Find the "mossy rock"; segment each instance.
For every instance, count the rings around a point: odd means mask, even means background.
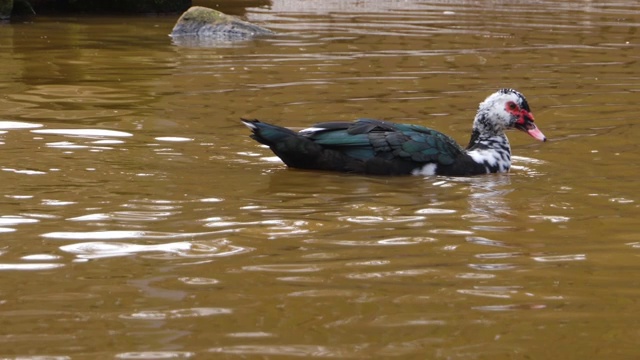
[[[13,7],[13,0],[0,0],[0,20],[5,20],[10,18]]]
[[[231,41],[238,40],[246,40],[261,36],[274,35],[272,31],[263,27],[244,21],[237,18],[209,8],[197,6],[193,6],[186,11],[182,15],[177,21],[170,35],[175,38],[186,37],[195,37],[213,40]]]

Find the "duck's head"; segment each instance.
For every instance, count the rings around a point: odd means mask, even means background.
[[[544,134],[538,129],[534,123],[534,117],[530,109],[526,99],[521,93],[513,89],[501,89],[488,97],[480,104],[478,110],[474,123],[474,132],[478,135],[492,136],[501,134],[506,130],[514,128],[525,132],[536,139],[542,141],[546,141]]]

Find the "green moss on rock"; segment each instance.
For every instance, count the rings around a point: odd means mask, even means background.
[[[204,7],[194,6],[183,13],[176,23],[170,35],[175,38],[189,36],[194,37],[201,37],[210,39],[229,40],[245,40],[253,38],[257,36],[272,35],[272,31],[262,27],[212,9]]]

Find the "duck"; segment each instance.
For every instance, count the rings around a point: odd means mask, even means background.
[[[403,124],[380,120],[364,118],[351,122],[322,122],[299,131],[256,120],[240,119],[252,131],[251,138],[267,146],[290,168],[331,171],[372,175],[467,176],[508,172],[511,166],[511,149],[505,130],[515,129],[526,133],[535,139],[544,142],[548,140],[534,122],[534,117],[525,96],[517,90],[507,88],[496,91],[480,103],[474,119],[469,143],[464,149],[452,138],[436,130],[419,125]]]

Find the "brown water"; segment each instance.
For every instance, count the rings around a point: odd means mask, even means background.
[[[588,359],[630,359],[640,357],[640,212],[637,179],[640,174],[640,6],[635,0],[601,3],[587,1],[529,2],[311,1],[275,1],[270,8],[247,9],[247,18],[282,33],[276,38],[206,48],[172,43],[168,35],[176,17],[78,18],[46,17],[0,25],[0,180],[2,188],[0,223],[0,358],[98,359],[219,358]],[[550,141],[542,144],[520,133],[509,134],[516,160],[511,174],[469,178],[421,177],[382,178],[289,170],[251,139],[238,117],[255,117],[296,128],[322,121],[369,117],[434,126],[465,144],[478,102],[500,87],[515,87],[526,94],[537,122]]]

